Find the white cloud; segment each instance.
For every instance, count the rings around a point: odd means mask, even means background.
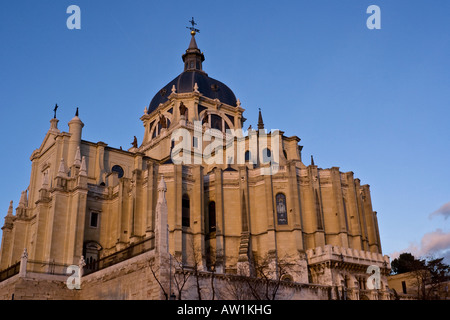
[[[449,216],[450,218],[450,202],[443,204],[438,210],[437,210],[430,214],[430,218],[434,217],[432,216],[437,216],[442,215],[445,219],[446,220]]]
[[[406,249],[394,252],[390,254],[391,261],[396,258],[402,253],[407,252],[411,253],[414,257],[419,258],[427,258],[431,257],[436,258],[444,257],[446,263],[450,264],[450,232],[445,232],[441,229],[436,229],[435,231],[427,233],[422,237],[420,244],[415,243],[411,243]]]

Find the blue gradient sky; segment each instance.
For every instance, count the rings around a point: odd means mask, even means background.
[[[103,141],[114,147],[129,148],[134,136],[143,139],[143,127],[139,118],[156,92],[183,70],[181,56],[189,44],[188,22],[193,15],[201,31],[196,40],[206,58],[204,69],[209,75],[227,84],[241,101],[248,119],[246,126],[257,124],[258,108],[262,109],[266,128],[283,130],[287,136],[300,136],[306,165],[312,153],[320,168],[339,167],[342,172],[353,171],[363,184],[371,185],[373,207],[378,216],[383,252],[393,256],[405,250],[422,255],[427,254],[450,255],[449,207],[443,206],[450,202],[450,26],[448,22],[450,0],[420,1],[345,0],[299,1],[165,1],[43,0],[35,1],[3,1],[0,7],[0,137],[2,145],[0,195],[0,225],[6,215],[10,199],[17,206],[21,191],[27,189],[31,167],[30,155],[41,143],[49,127],[55,103],[59,105],[59,129],[68,131],[67,125],[78,107],[84,124],[83,139],[95,142]],[[370,30],[366,28],[367,6],[375,4],[381,8],[382,30]],[[71,3],[81,7],[81,30],[68,30],[66,9]]]

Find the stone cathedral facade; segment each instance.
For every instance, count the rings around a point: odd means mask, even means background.
[[[390,299],[386,276],[390,271],[389,257],[383,256],[376,213],[372,207],[370,189],[350,172],[340,172],[338,167],[323,169],[311,162],[305,163],[298,137],[265,129],[260,110],[257,129],[245,128],[244,108],[229,87],[209,76],[203,69],[204,55],[198,48],[194,30],[188,48],[182,57],[184,71],[156,94],[140,119],[144,128],[143,141],[139,144],[136,138],[128,150],[109,147],[106,143],[82,140],[83,124],[78,109],[75,117],[68,122],[68,132],[61,131],[56,113],[40,147],[31,154],[30,184],[22,194],[15,212],[12,201],[4,221],[0,258],[0,299],[163,299],[172,294],[177,294],[173,276],[182,271],[193,275],[186,283],[182,298],[197,299],[198,292],[194,278],[201,274],[203,298],[211,297],[210,280],[214,275],[216,299],[237,298],[221,291],[231,279],[237,282],[258,275],[254,268],[257,261],[269,261],[267,268],[272,281],[282,281],[278,298],[295,299]],[[72,265],[81,266],[81,290],[71,290],[66,286],[67,268]],[[380,285],[375,289],[367,288],[368,266],[377,266],[380,271]],[[286,268],[282,271],[278,266],[287,261]],[[244,132],[232,136],[228,132]]]

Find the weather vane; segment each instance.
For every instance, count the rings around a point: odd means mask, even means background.
[[[185,27],[188,28],[190,31],[191,29],[191,34],[194,35],[197,33],[200,33],[200,30],[195,28],[195,27],[197,24],[194,19],[194,17],[191,18],[193,19],[188,22],[190,22],[192,26],[190,27]]]

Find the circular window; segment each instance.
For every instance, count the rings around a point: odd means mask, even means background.
[[[112,167],[112,172],[114,172],[118,173],[118,178],[122,178],[124,175],[124,171],[122,167],[118,165],[116,165]]]

